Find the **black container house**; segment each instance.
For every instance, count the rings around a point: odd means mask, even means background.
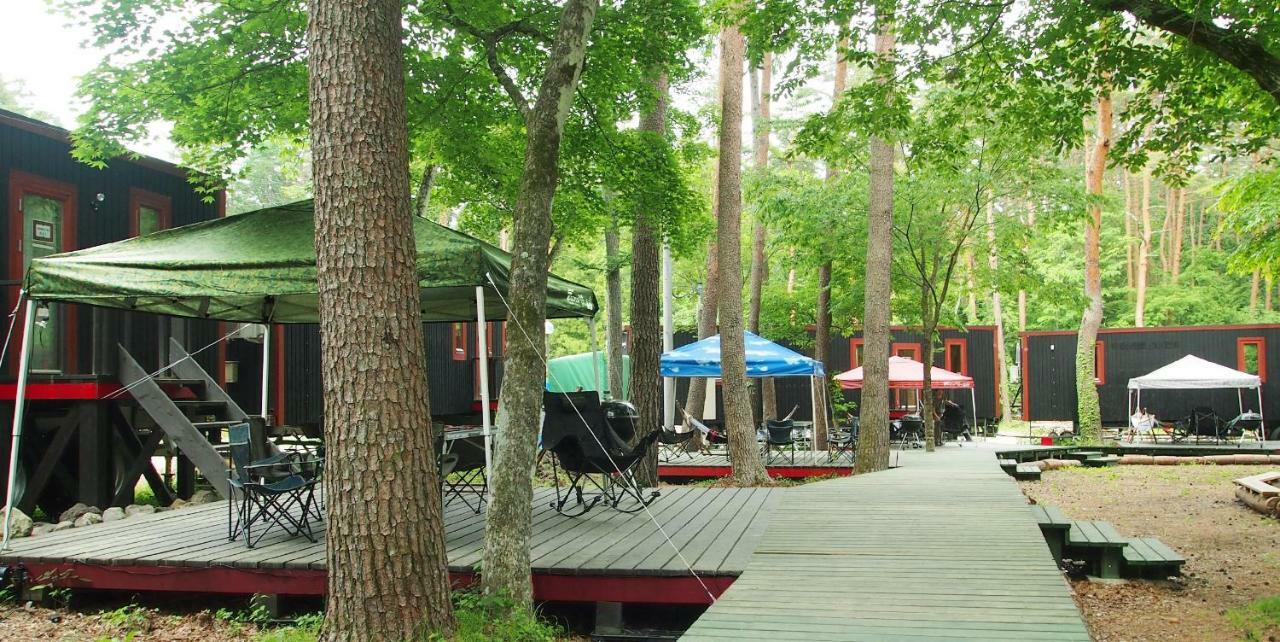
[[[1280,390],[1280,381],[1269,375],[1268,364],[1280,363],[1280,325],[1238,325],[1230,326],[1155,327],[1151,328],[1108,328],[1100,330],[1095,350],[1097,381],[1103,424],[1120,426],[1127,425],[1129,379],[1144,375],[1187,355],[1193,355],[1224,366],[1259,375],[1263,383],[1263,413],[1270,423],[1274,412],[1280,412],[1273,402]],[[1021,398],[1023,418],[1032,421],[1076,421],[1075,365],[1076,331],[1023,332],[1020,337]],[[1212,407],[1220,417],[1231,418],[1239,412],[1241,399],[1236,390],[1149,390],[1142,393],[1142,405],[1161,419],[1185,418],[1197,406]],[[1257,410],[1256,394],[1248,392],[1242,397],[1245,410]]]

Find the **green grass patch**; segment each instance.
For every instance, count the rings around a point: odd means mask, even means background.
[[[1241,630],[1243,640],[1250,642],[1266,640],[1276,633],[1280,633],[1280,594],[1255,601],[1243,607],[1228,610],[1226,616],[1229,622]]]

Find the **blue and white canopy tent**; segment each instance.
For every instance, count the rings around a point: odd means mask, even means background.
[[[812,408],[817,412],[818,380],[826,375],[822,363],[750,332],[744,331],[746,373],[749,378],[783,377],[801,376],[810,378]],[[718,334],[661,354],[660,369],[663,377],[716,378],[721,377],[721,346]]]

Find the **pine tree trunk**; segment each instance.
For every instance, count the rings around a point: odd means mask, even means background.
[[[1272,304],[1273,282],[1273,278],[1269,275],[1265,277],[1265,286],[1264,309],[1267,313],[1273,310]]]
[[[1172,273],[1172,252],[1176,202],[1175,189],[1171,187],[1166,187],[1165,196],[1165,214],[1160,237],[1160,255],[1162,272],[1168,280]]]
[[[762,56],[758,85],[753,93],[755,97],[753,104],[754,141],[753,146],[755,168],[761,171],[767,171],[769,157],[771,104],[771,81],[773,56],[771,52],[765,51]],[[767,240],[767,229],[761,217],[757,216],[754,222],[748,322],[748,330],[759,335],[759,320],[763,286],[768,277],[768,268],[766,252]],[[760,383],[760,403],[762,419],[777,419],[776,385],[772,378],[761,378]]]
[[[1101,436],[1101,421],[1095,369],[1095,344],[1103,319],[1100,261],[1101,209],[1100,203],[1089,204],[1085,230],[1085,282],[1084,287],[1087,305],[1082,317],[1076,353],[1076,383],[1078,403],[1077,413],[1081,437],[1088,443],[1096,442]],[[1087,191],[1091,196],[1102,197],[1105,170],[1112,139],[1112,102],[1108,92],[1097,97],[1097,139],[1087,166]]]
[[[529,552],[532,500],[532,484],[545,378],[545,298],[552,231],[551,208],[558,181],[558,166],[561,137],[586,57],[588,39],[598,7],[598,0],[568,0],[562,10],[561,17],[535,103],[526,116],[526,146],[521,181],[513,218],[512,253],[509,299],[511,312],[502,394],[509,420],[498,442],[497,460],[489,480],[493,491],[485,522],[482,587],[486,594],[509,598],[517,607],[530,608],[532,595]]]
[[[452,632],[453,620],[437,468],[433,448],[410,197],[400,3],[392,0],[370,0],[358,6],[336,0],[310,0],[307,39],[317,259],[327,451],[326,484],[331,490],[326,507],[327,608],[323,640],[402,640]]]
[[[1178,284],[1180,277],[1185,224],[1185,210],[1184,206],[1185,194],[1185,188],[1178,188],[1173,190],[1174,202],[1173,214],[1174,218],[1174,237],[1170,260],[1171,270],[1171,280],[1174,285]]]
[[[742,82],[745,41],[738,27],[730,25],[721,32],[721,76],[722,94],[719,142],[717,242],[720,286],[717,294],[720,321],[721,369],[726,428],[732,483],[741,486],[753,486],[769,483],[769,477],[758,450],[746,374],[740,249],[741,187]]]
[[[610,399],[625,399],[626,395],[623,389],[623,361],[622,282],[619,252],[619,234],[617,217],[613,215],[605,231],[606,331],[607,385]]]
[[[1142,179],[1140,212],[1141,216],[1141,236],[1137,254],[1137,264],[1135,278],[1136,295],[1135,308],[1135,327],[1145,327],[1145,308],[1148,285],[1152,230],[1150,213],[1151,207],[1151,172],[1144,167]]]
[[[936,317],[930,282],[926,279],[922,279],[921,290],[921,310],[922,332],[925,338],[925,350],[922,356],[922,386],[918,403],[918,409],[923,422],[923,441],[926,452],[933,452],[938,441],[937,429],[935,420],[931,373],[936,347]]]
[[[698,339],[705,339],[718,333],[717,310],[718,305],[717,292],[717,285],[719,278],[718,245],[714,237],[709,243],[706,262],[706,279],[700,299],[698,318]],[[703,419],[709,380],[704,378],[691,378],[688,389],[685,410],[694,417]],[[712,214],[714,219],[719,219],[718,187],[713,183],[712,192]],[[686,443],[690,451],[704,446],[703,437],[699,434]]]
[[[414,211],[417,216],[424,219],[429,219],[429,214],[430,198],[438,168],[435,164],[428,164],[424,169],[418,188],[414,198]]]
[[[1132,289],[1135,285],[1135,249],[1133,241],[1133,201],[1131,181],[1129,172],[1125,170],[1122,175],[1124,202],[1124,239],[1126,254],[1126,287]]]
[[[976,283],[975,275],[976,271],[975,258],[972,250],[965,250],[966,277],[967,323],[977,323],[978,318]]]
[[[894,160],[895,153],[893,142],[880,137],[872,137],[870,142],[867,252],[864,283],[863,348],[864,385],[861,397],[860,416],[860,435],[854,473],[859,474],[887,469],[889,464],[889,405],[888,376],[891,288]],[[893,8],[890,2],[877,9],[875,48],[877,56],[876,75],[878,83],[892,83],[894,43]]]
[[[992,310],[995,326],[996,355],[999,380],[1002,384],[997,390],[996,416],[1003,419],[1006,401],[1009,397],[1007,393],[1012,381],[1004,338],[1005,334],[1001,296],[998,279],[993,279],[991,296],[992,300]],[[999,268],[997,244],[997,234],[994,203],[988,205],[986,213],[987,237],[989,249],[988,266],[994,276],[999,274]],[[977,430],[978,426],[973,426],[973,431]]]
[[[632,255],[630,317],[632,329],[631,358],[631,399],[637,410],[641,429],[637,431],[637,439],[662,424],[662,381],[659,362],[662,349],[661,302],[661,261],[658,223],[650,219],[646,211],[636,211],[632,231]],[[665,121],[668,91],[668,81],[665,73],[657,73],[654,80],[656,99],[653,108],[642,115],[639,130],[666,139]],[[655,446],[647,451],[644,460],[635,467],[636,480],[647,487],[658,487],[657,450]]]
[[[1251,281],[1249,311],[1256,311],[1258,308],[1260,281],[1260,271],[1256,269],[1252,272]]]

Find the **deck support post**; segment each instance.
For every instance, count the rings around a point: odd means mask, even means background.
[[[18,378],[15,396],[11,438],[9,467],[7,480],[3,540],[0,544],[0,550],[8,550],[11,532],[11,520],[15,499],[15,490],[24,416],[33,324],[35,313],[35,302],[27,298],[24,314],[22,339],[18,370]],[[19,291],[19,302],[25,297],[25,291]]]
[[[481,404],[482,429],[484,442],[485,460],[485,477],[490,477],[492,473],[492,441],[491,430],[492,422],[490,406],[488,343],[487,324],[485,312],[485,294],[483,286],[476,286],[475,291],[476,304],[478,361]],[[490,492],[491,485],[486,484],[486,493]]]
[[[619,635],[624,632],[624,623],[623,604],[619,602],[596,602],[594,624],[592,632],[594,636],[610,636]]]

